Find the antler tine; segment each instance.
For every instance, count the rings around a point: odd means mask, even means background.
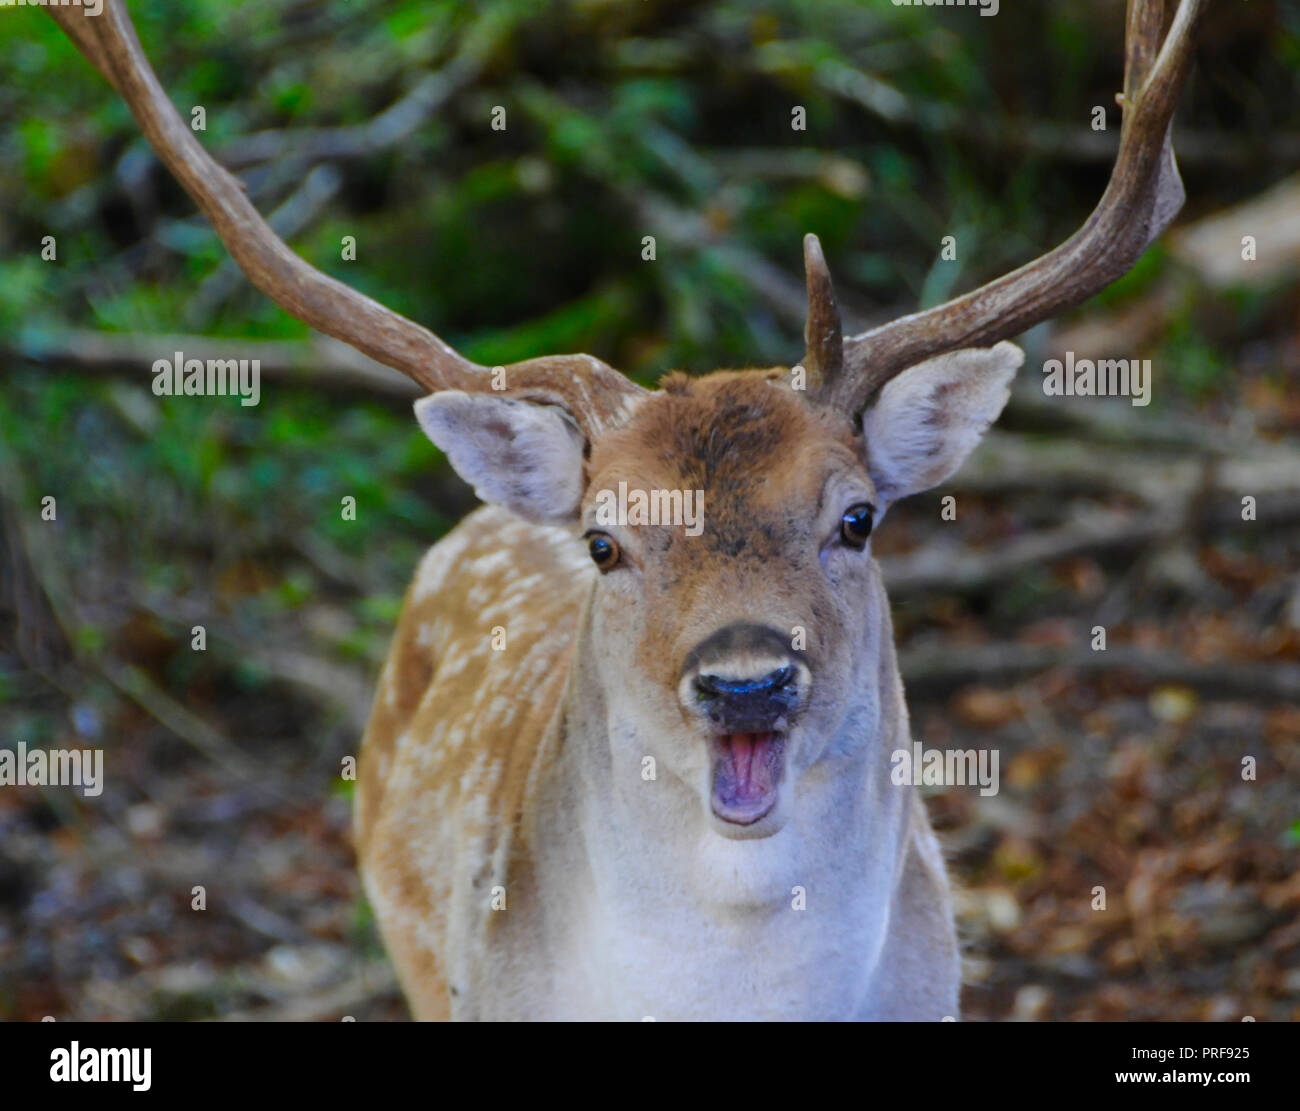
[[[1128,0],[1125,73],[1120,144],[1112,174],[1102,198],[1081,228],[1057,248],[1004,276],[958,298],[845,339],[845,371],[824,393],[830,403],[848,412],[859,412],[881,386],[906,368],[935,355],[958,348],[988,346],[1081,303],[1128,271],[1175,216],[1184,198],[1170,137],[1172,117],[1190,66],[1196,30],[1207,0],[1181,0],[1161,46],[1165,0]]]
[[[428,390],[456,389],[477,392],[494,388],[492,371],[467,359],[430,331],[311,266],[279,239],[248,199],[240,182],[213,160],[173,107],[145,55],[122,0],[105,0],[100,16],[88,17],[81,6],[48,6],[48,13],[124,99],[157,155],[211,222],[230,253],[252,283],[298,319],[406,375]],[[589,356],[551,356],[506,367],[506,395],[522,394],[565,406],[590,438],[616,415],[629,395],[642,390],[601,361]]]
[[[804,236],[804,254],[807,290],[809,305],[805,329],[806,352],[803,362],[809,376],[808,389],[819,390],[842,374],[843,362],[843,344],[841,320],[830,275],[818,237],[811,233]]]

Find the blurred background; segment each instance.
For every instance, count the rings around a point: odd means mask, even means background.
[[[107,786],[97,799],[66,788],[0,787],[0,1019],[399,1018],[406,1015],[361,896],[349,841],[350,789],[341,761],[354,753],[405,586],[421,553],[475,503],[412,421],[406,382],[311,336],[245,281],[105,84],[40,10],[12,8],[0,25],[0,746],[103,747]],[[1007,414],[957,480],[896,510],[875,541],[891,590],[915,737],[929,746],[996,748],[1002,792],[931,791],[930,811],[950,853],[968,956],[963,1010],[970,1019],[1300,1020],[1300,2],[1213,3],[1175,132],[1188,201],[1177,223],[1129,276],[1081,309],[1024,337],[1029,355]],[[258,207],[302,256],[492,365],[554,351],[590,351],[650,384],[665,370],[790,363],[802,353],[801,235],[821,235],[851,329],[938,301],[1022,264],[1072,233],[1103,191],[1118,135],[1124,4],[1003,3],[999,14],[838,0],[482,2],[130,2],[147,53],[180,112],[205,107],[204,145],[244,179]],[[173,353],[262,358],[262,402],[153,396],[151,364]],[[1042,362],[1070,349],[1081,357],[1150,358],[1152,404],[1043,396]],[[1242,236],[1257,237],[1257,260],[1242,261]]]

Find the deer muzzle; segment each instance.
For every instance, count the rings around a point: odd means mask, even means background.
[[[748,826],[760,822],[775,806],[785,771],[786,742],[790,728],[807,699],[812,675],[801,653],[794,651],[779,631],[760,625],[731,625],[711,635],[688,654],[682,670],[679,692],[686,710],[707,726],[711,760],[711,804],[714,816],[732,825]]]

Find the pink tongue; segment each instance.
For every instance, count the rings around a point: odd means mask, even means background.
[[[731,734],[728,738],[728,743],[736,801],[752,801],[762,798],[771,788],[771,777],[767,759],[772,734],[762,733],[758,734]]]

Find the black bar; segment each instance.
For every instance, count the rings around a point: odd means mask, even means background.
[[[941,1096],[1104,1096],[1124,1090],[1185,1100],[1198,1091],[1217,1101],[1271,1097],[1293,1102],[1300,1037],[1294,1024],[869,1024],[757,1026],[650,1023],[615,1025],[440,1026],[342,1022],[313,1024],[123,1024],[33,1023],[0,1025],[0,1057],[7,1106],[18,1107],[21,1096],[120,1094],[217,1097],[245,1095],[375,1099],[422,1092],[430,1102],[478,1086],[487,1099],[514,1082],[534,1096],[550,1091],[586,1098],[629,1090],[678,1098],[694,1088],[707,1098],[708,1078],[767,1101],[788,1085],[792,1098],[841,1100],[848,1090],[854,1104],[911,1095],[928,1103]],[[124,1062],[124,1056],[86,1055],[87,1049],[148,1049],[148,1090],[137,1092],[132,1081],[52,1080],[52,1069],[65,1073],[74,1044],[82,1070]]]

